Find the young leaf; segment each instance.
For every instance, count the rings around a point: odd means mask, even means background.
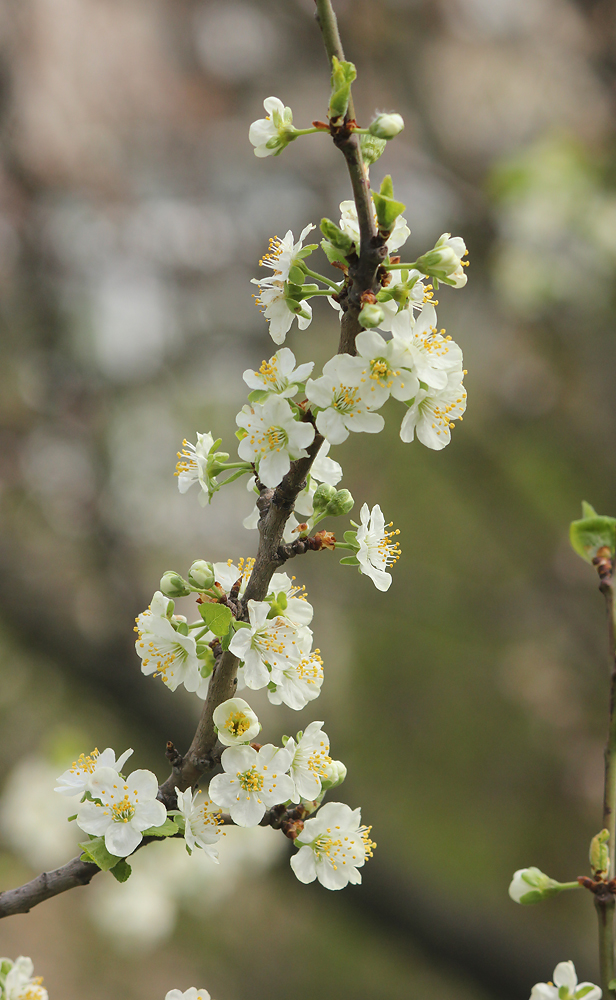
[[[79,844],[83,851],[80,860],[96,864],[102,871],[107,871],[114,867],[121,859],[117,856],[110,853],[106,848],[103,837],[97,837],[85,843]]]
[[[217,603],[206,603],[199,605],[199,610],[202,617],[209,630],[219,637],[225,636],[228,632],[233,616],[231,610],[225,605]]]
[[[115,866],[110,869],[111,873],[118,882],[122,883],[128,880],[132,872],[131,866],[127,863],[125,859],[121,859]]]
[[[588,562],[592,562],[600,548],[607,547],[613,557],[616,550],[616,518],[594,514],[572,522],[570,526],[570,541],[575,552]]]
[[[143,831],[143,837],[150,836],[163,838],[175,835],[178,831],[178,827],[174,821],[168,817],[161,826],[148,828]]]

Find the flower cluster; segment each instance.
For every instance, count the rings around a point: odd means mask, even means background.
[[[530,1000],[583,1000],[601,1000],[603,994],[601,988],[589,982],[578,983],[576,971],[572,961],[560,962],[553,971],[553,982],[536,984],[531,991]]]
[[[7,958],[0,958],[0,1000],[48,1000],[48,992],[42,985],[43,977],[33,977],[33,963],[29,957],[20,956],[14,961]]]

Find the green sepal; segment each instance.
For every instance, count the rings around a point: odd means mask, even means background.
[[[173,836],[179,832],[178,827],[175,822],[175,821],[167,817],[162,825],[155,827],[151,827],[143,831],[143,836],[162,838]]]
[[[290,267],[288,276],[288,280],[292,283],[300,286],[304,283],[306,275],[302,268],[295,264]]]
[[[185,834],[186,822],[184,816],[178,812],[174,819],[174,823],[176,824],[178,830],[181,834]]]
[[[180,634],[184,636],[188,636],[189,634],[188,624],[185,622],[179,622],[175,624],[175,630]]]
[[[585,987],[576,989],[575,994],[576,1000],[580,1000],[588,994],[595,989],[594,985],[590,985]],[[610,988],[614,988],[613,987],[610,983]],[[559,993],[560,996],[560,990]]]
[[[246,429],[244,428],[239,428],[235,431],[235,435],[237,439],[241,441],[245,437],[246,437],[248,433]]]
[[[121,883],[126,882],[132,873],[132,868],[125,859],[122,859],[109,870],[116,880]]]
[[[341,61],[334,55],[332,61],[331,90],[328,114],[330,121],[337,123],[339,119],[344,118],[347,112],[351,91],[351,84],[356,79],[357,73],[354,64],[346,61]]]
[[[338,263],[343,264],[346,269],[348,266],[348,261],[342,252],[335,248],[333,244],[328,239],[323,239],[321,242],[321,247],[327,258],[330,264]]]
[[[318,249],[318,244],[308,244],[300,249],[295,255],[295,259],[299,258],[303,259],[308,256],[313,252]]]
[[[267,686],[268,688],[271,692],[275,692],[277,689],[277,685],[272,681],[270,681]]]
[[[531,890],[520,897],[519,903],[523,905],[533,905],[557,895],[562,891],[562,887],[558,885],[553,887],[547,887],[540,890],[535,889]]]
[[[378,226],[379,230],[385,232],[391,232],[397,218],[406,207],[403,203],[396,201],[393,196],[393,184],[390,174],[383,179],[379,193],[373,191],[373,199],[377,216]]]
[[[359,545],[357,542],[357,532],[350,530],[344,532],[343,537],[344,541],[351,544],[359,550]]]
[[[608,989],[613,990],[611,989],[616,989],[616,979],[614,979],[610,981],[608,985]]]
[[[271,394],[266,390],[258,390],[258,389],[250,392],[247,398],[249,402],[260,402],[268,397]]]
[[[232,638],[233,634],[233,630],[230,628],[229,632],[220,639],[221,647],[223,651],[227,651],[229,648],[230,642]]]
[[[211,648],[209,645],[205,645],[203,649],[199,649],[201,644],[197,643],[197,655],[203,662],[200,668],[200,674],[204,679],[212,674],[215,664],[215,658]]]
[[[78,814],[77,813],[67,818],[67,822],[71,822],[75,820],[76,820]]]
[[[250,624],[246,622],[240,621],[234,619],[231,623],[231,628],[235,631],[245,628],[251,628]]]
[[[354,556],[345,556],[340,559],[340,565],[349,565],[358,566],[360,561]]]
[[[581,519],[573,521],[570,526],[570,542],[575,552],[591,564],[600,548],[607,547],[613,558],[616,550],[616,519],[608,516],[597,515],[589,504],[583,503],[583,510],[584,515]]]
[[[231,610],[225,605],[217,603],[206,603],[199,605],[199,611],[202,618],[210,631],[219,637],[223,637],[228,633],[233,616]]]
[[[83,851],[80,860],[96,864],[103,871],[107,871],[114,867],[122,859],[118,856],[112,854],[106,849],[104,837],[96,837],[85,843],[79,843],[78,845]]]

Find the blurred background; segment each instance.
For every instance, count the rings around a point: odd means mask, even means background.
[[[616,263],[616,8],[606,0],[336,0],[347,57],[357,63],[356,107],[363,126],[376,108],[402,112],[407,128],[372,169],[374,182],[391,171],[412,232],[408,252],[427,250],[444,230],[464,235],[470,250],[469,284],[462,293],[443,288],[439,316],[466,355],[468,411],[449,448],[439,453],[399,442],[396,406],[378,440],[356,434],[335,452],[357,504],[379,502],[401,532],[402,557],[387,597],[329,554],[308,555],[291,566],[315,606],[315,637],[326,664],[322,698],[299,714],[253,699],[269,740],[324,718],[334,754],[350,768],[341,799],[361,808],[379,846],[361,885],[336,894],[297,883],[288,865],[290,844],[273,830],[229,831],[219,868],[169,842],[138,854],[133,879],[120,886],[108,875],[0,925],[0,953],[31,955],[53,1000],[156,1000],[173,987],[206,986],[218,1000],[312,997],[363,1000],[520,1000],[562,960],[574,959],[582,980],[596,978],[594,908],[582,890],[532,909],[513,905],[506,891],[513,870],[535,864],[562,881],[586,873],[588,840],[599,829],[608,663],[602,603],[593,572],[568,550],[567,530],[583,499],[614,515],[616,416],[614,319]],[[257,537],[240,526],[253,504],[240,481],[202,511],[194,491],[180,498],[173,473],[180,441],[212,428],[232,452],[234,418],[246,395],[240,373],[274,352],[249,284],[270,237],[332,215],[349,192],[343,161],[323,135],[297,141],[276,159],[256,160],[246,135],[270,93],[292,106],[298,127],[326,114],[329,75],[310,0],[21,0],[0,6],[0,513],[1,886],[11,887],[74,856],[73,802],[53,795],[54,778],[83,750],[134,747],[133,764],[166,775],[165,740],[187,747],[201,703],[141,676],[131,628],[168,567],[185,574],[192,560],[253,555]],[[300,361],[330,357],[337,338],[334,312],[316,299],[314,324],[287,340]]]

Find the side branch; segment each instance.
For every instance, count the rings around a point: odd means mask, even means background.
[[[17,888],[0,893],[0,918],[11,915],[29,912],[31,908],[52,897],[71,889],[88,884],[91,880],[100,870],[97,865],[81,861],[79,857],[75,857],[65,865],[50,872],[44,872],[29,882]]]

